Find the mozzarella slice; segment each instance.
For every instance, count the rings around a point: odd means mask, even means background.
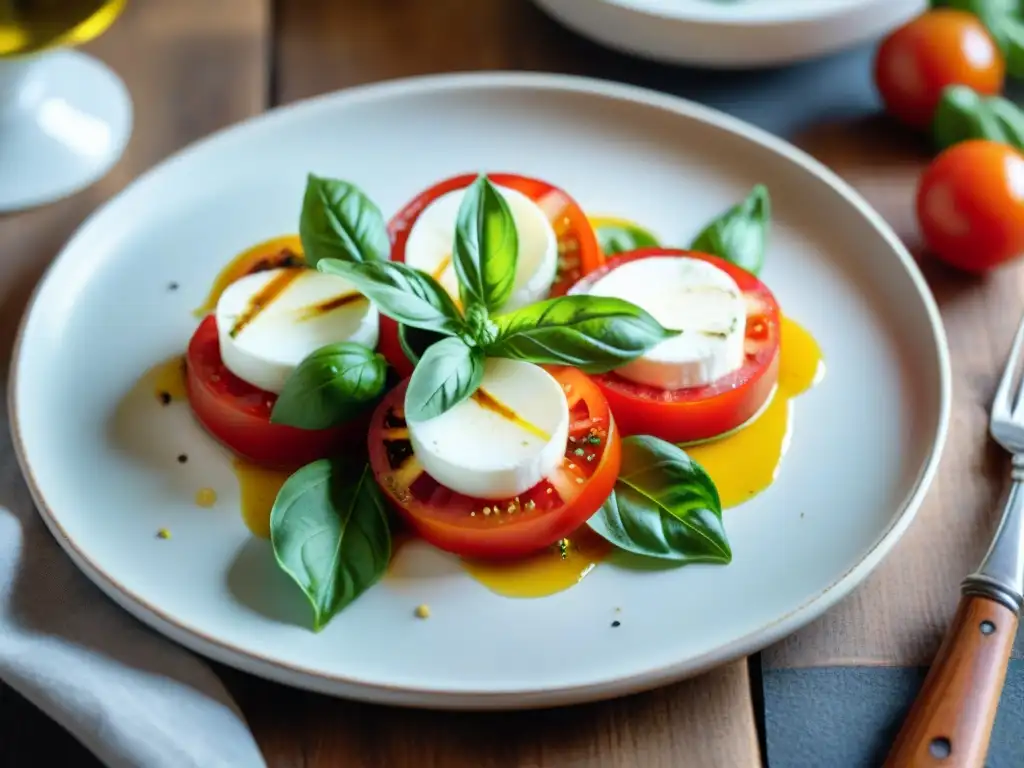
[[[545,212],[528,197],[510,188],[497,186],[499,192],[508,204],[516,226],[518,238],[518,253],[516,274],[512,293],[501,311],[510,311],[546,298],[556,276],[558,257],[557,238]],[[437,279],[454,299],[459,299],[457,275],[452,261],[457,215],[467,189],[459,189],[445,194],[432,201],[420,214],[410,231],[405,250],[405,263],[430,274]]]
[[[375,349],[378,338],[378,312],[375,306],[356,291],[354,286],[344,278],[303,268],[278,268],[248,275],[229,285],[218,300],[216,314],[221,356],[228,370],[253,386],[274,393],[281,393],[287,378],[303,359],[316,350],[331,343],[350,341]]]
[[[501,359],[487,359],[481,387],[474,395],[438,417],[425,421],[408,421],[410,440],[417,459],[428,474],[447,488],[468,496],[492,500],[508,499],[526,491],[548,476],[563,461],[568,436],[569,416],[565,395],[557,381],[543,369],[531,363]]]
[[[634,303],[647,311],[666,328],[683,331],[680,335],[662,342],[640,357],[616,370],[619,375],[632,381],[666,390],[673,390],[707,385],[740,368],[744,361],[746,306],[743,295],[735,282],[726,272],[703,260],[686,257],[652,257],[628,262],[611,271],[592,286],[590,294],[617,297]]]

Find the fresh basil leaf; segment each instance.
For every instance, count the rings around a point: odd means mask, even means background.
[[[401,348],[407,359],[415,366],[429,347],[448,337],[433,331],[428,331],[400,324],[398,324],[398,337]]]
[[[392,545],[384,501],[368,467],[322,459],[307,465],[290,476],[279,492],[271,511],[270,524],[272,545],[279,567],[293,579],[307,597],[313,609],[313,624],[316,631],[322,629],[332,617],[354,600],[383,576],[390,560]]]
[[[623,253],[647,247],[657,247],[661,244],[653,234],[637,225],[629,223],[621,223],[599,220],[594,228],[602,252],[607,256]]]
[[[766,250],[771,216],[770,196],[766,187],[758,183],[745,199],[720,215],[705,227],[692,242],[689,249],[718,256],[756,275],[762,268]]]
[[[440,415],[466,399],[476,391],[482,381],[484,370],[484,353],[479,347],[470,347],[460,339],[449,337],[429,347],[414,370],[406,392],[405,403],[405,418],[410,421],[425,421]]]
[[[1019,149],[1024,149],[1024,112],[1014,102],[999,96],[988,98],[986,105],[999,123],[1002,129],[1006,143]]]
[[[1006,139],[1001,123],[987,106],[985,99],[971,88],[966,86],[955,85],[944,89],[932,122],[932,137],[937,148],[941,150],[968,139],[983,138],[1002,142]]]
[[[589,527],[617,547],[636,554],[683,563],[730,563],[732,558],[731,548],[723,526],[721,504],[716,487],[706,472],[679,447],[651,436],[632,436],[622,440],[622,463],[615,490],[598,512],[588,520]]]
[[[1016,79],[1024,78],[1024,14],[1016,13],[1004,17],[1001,26],[1001,33],[1005,41],[1003,50],[1007,76]]]
[[[488,356],[502,357],[543,364],[560,364],[576,367],[588,373],[600,373],[616,368],[638,357],[665,339],[678,335],[679,331],[665,329],[649,314],[639,307],[621,299],[586,295],[571,295],[545,300],[494,318],[498,328],[498,338],[485,348]]]
[[[491,318],[487,308],[481,305],[470,305],[467,309],[465,318],[470,337],[478,346],[485,347],[493,343],[497,337],[498,331],[497,325]]]
[[[486,176],[479,176],[467,189],[457,215],[453,255],[453,262],[459,281],[460,296],[463,306],[468,308],[475,304],[485,307],[490,312],[500,310],[511,294],[515,280],[518,252],[518,236],[512,214],[506,201]]]
[[[320,348],[304,359],[288,378],[272,410],[270,421],[309,430],[325,429],[345,422],[356,416],[377,399],[384,389],[387,370],[387,364],[382,356],[362,345],[351,342],[342,342]]]
[[[384,219],[378,207],[356,186],[342,180],[323,178],[309,173],[300,218],[299,233],[306,261],[313,268],[320,260],[327,258],[358,262],[389,259],[390,243]]]
[[[380,312],[400,323],[449,335],[456,335],[466,331],[464,322],[452,299],[441,285],[429,275],[399,262],[385,261],[373,261],[358,263],[326,259],[319,262],[317,267],[320,271],[345,277],[361,292],[377,305]]]
[[[982,96],[968,86],[954,85],[944,89],[932,123],[932,136],[936,147],[941,150],[970,139],[984,139],[1010,145],[1019,149],[1024,148],[1024,113],[1014,104],[1001,96]]]

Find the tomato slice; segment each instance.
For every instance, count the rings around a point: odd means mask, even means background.
[[[626,380],[613,372],[592,377],[606,397],[622,436],[647,434],[678,443],[703,440],[721,435],[743,424],[756,415],[772,394],[778,379],[780,352],[780,311],[775,297],[758,278],[734,264],[708,254],[676,249],[646,248],[619,255],[572,287],[571,293],[585,293],[599,279],[622,264],[639,259],[688,257],[704,260],[727,272],[743,292],[747,305],[744,364],[740,369],[705,386],[668,391]]]
[[[395,508],[425,540],[440,548],[467,557],[497,559],[517,557],[538,551],[569,535],[591,516],[612,492],[620,467],[621,452],[620,439],[604,396],[582,372],[572,368],[550,367],[546,369],[562,384],[570,410],[570,430],[562,464],[548,477],[515,499],[487,500],[465,496],[439,484],[422,469],[413,452],[403,411],[407,380],[391,391],[374,412],[369,433],[369,458],[376,480]]]
[[[604,258],[592,226],[586,215],[574,199],[561,189],[544,181],[514,174],[494,173],[487,177],[496,184],[511,188],[530,198],[548,214],[558,241],[559,266],[550,296],[564,295],[577,280],[603,264]],[[388,226],[392,244],[391,257],[393,261],[404,262],[406,245],[411,231],[420,214],[431,202],[449,192],[467,187],[477,178],[477,174],[469,173],[456,176],[440,182],[418,195],[392,218]],[[396,322],[381,315],[379,350],[402,378],[410,376],[413,366],[403,349]]]
[[[359,445],[366,428],[366,419],[325,430],[306,430],[270,422],[270,415],[277,395],[252,386],[229,371],[221,359],[215,316],[206,316],[189,342],[186,358],[188,399],[192,410],[198,421],[216,439],[239,456],[262,466],[281,469],[295,469],[315,460]]]

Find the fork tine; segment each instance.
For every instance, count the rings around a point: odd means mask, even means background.
[[[993,424],[997,421],[1008,421],[1021,410],[1021,400],[1019,396],[1013,398],[1016,402],[1011,416],[1011,389],[1013,388],[1024,345],[1024,318],[1022,318],[1015,335],[1010,353],[1001,379],[994,398],[990,420]]]

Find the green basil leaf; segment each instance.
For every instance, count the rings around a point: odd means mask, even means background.
[[[1016,79],[1024,78],[1024,16],[1018,13],[1008,15],[1002,19],[1001,32],[1005,42],[1003,50],[1007,76]]]
[[[745,199],[720,215],[705,227],[692,242],[690,249],[718,256],[756,275],[762,268],[766,250],[771,216],[770,194],[764,185],[757,184]]]
[[[322,459],[305,466],[289,477],[278,494],[271,512],[270,523],[272,545],[279,567],[297,583],[312,605],[314,630],[319,631],[337,614],[383,576],[390,560],[392,545],[384,500],[368,467]]]
[[[497,336],[498,332],[497,326],[491,318],[487,308],[481,305],[470,305],[467,309],[465,319],[470,337],[478,346],[485,347],[493,343]]]
[[[651,436],[632,436],[622,440],[622,463],[615,490],[599,511],[587,521],[590,528],[617,547],[636,554],[683,563],[730,563],[732,558],[731,548],[723,526],[721,504],[716,487],[706,472],[679,447]]]
[[[944,89],[932,123],[932,134],[935,145],[941,150],[970,139],[983,139],[1008,144],[1019,149],[1024,147],[1024,113],[1014,104],[1001,96],[985,97],[967,86],[955,85]]]
[[[325,429],[347,421],[359,414],[378,398],[385,386],[387,364],[382,356],[362,345],[351,342],[342,342],[320,348],[304,359],[288,378],[272,410],[270,421],[309,430]]]
[[[475,304],[485,307],[489,312],[498,310],[508,299],[511,294],[515,279],[518,253],[518,237],[513,216],[506,201],[486,176],[480,176],[467,189],[457,216],[453,254],[453,262],[459,281],[459,290],[463,306],[468,308]]]
[[[485,348],[488,356],[509,358],[542,364],[560,364],[576,367],[588,373],[600,373],[616,368],[638,357],[662,341],[677,335],[678,331],[664,329],[649,313],[622,299],[584,295],[568,295],[539,302],[495,318],[498,329],[497,339]]]
[[[440,415],[472,395],[480,385],[484,371],[484,353],[479,347],[470,347],[458,338],[446,338],[428,348],[415,368],[409,383],[405,399],[405,416],[408,421],[425,421]]]
[[[1020,149],[1024,149],[1024,112],[1014,102],[999,96],[988,98],[987,106],[1001,126],[1007,144]]]
[[[398,337],[401,348],[407,359],[415,366],[429,347],[447,337],[436,332],[424,330],[399,324],[398,329]]]
[[[456,335],[465,331],[465,324],[452,299],[441,285],[429,275],[399,262],[385,261],[374,261],[358,263],[326,259],[319,262],[317,267],[320,271],[345,277],[361,292],[377,305],[380,312],[400,323],[449,335]]]
[[[648,247],[657,247],[661,244],[654,235],[645,229],[634,224],[623,224],[607,222],[600,222],[594,229],[602,252],[608,256]]]
[[[358,262],[389,259],[390,243],[385,222],[380,210],[359,188],[345,181],[319,177],[309,173],[300,217],[299,232],[305,258],[310,267],[315,267],[320,260],[327,258]]]

